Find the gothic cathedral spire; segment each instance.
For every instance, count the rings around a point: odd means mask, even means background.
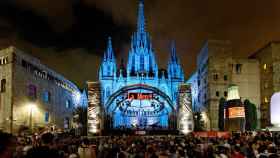
[[[115,60],[112,44],[111,37],[108,37],[107,50],[104,54],[104,60],[114,61]]]
[[[172,41],[171,46],[171,51],[169,60],[168,65],[168,70],[169,78],[172,79],[180,80],[184,80],[184,73],[182,68],[180,64],[178,59],[177,54],[176,48],[175,41]]]
[[[111,37],[109,37],[108,40],[107,49],[104,53],[104,57],[99,70],[99,79],[102,79],[104,77],[115,77],[116,73],[117,66],[116,65],[116,60],[115,58],[113,49],[112,44]]]
[[[149,34],[146,30],[145,26],[146,24],[144,12],[144,4],[143,0],[139,0],[138,16],[137,21],[137,28],[136,32],[133,33],[131,41],[131,48],[129,52],[127,67],[127,72],[128,76],[136,76],[140,74],[141,75],[146,75],[150,74],[150,76],[157,76],[158,74],[158,69],[150,38]]]
[[[176,45],[174,39],[171,44],[171,56],[170,60],[175,63],[178,63],[178,60],[176,50]]]
[[[144,33],[145,31],[145,23],[144,8],[144,4],[143,0],[140,0],[139,5],[138,15],[137,28],[137,32],[140,33]]]

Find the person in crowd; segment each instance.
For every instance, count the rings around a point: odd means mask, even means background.
[[[53,134],[49,133],[46,133],[42,135],[41,140],[41,145],[38,146],[31,149],[27,152],[26,158],[58,158],[60,157],[58,152],[59,151],[55,149],[51,149],[52,144],[53,142],[53,138],[54,138]]]
[[[96,157],[94,148],[92,147],[94,146],[90,146],[89,140],[86,138],[82,140],[82,144],[79,146],[78,151],[78,152],[80,156],[80,158],[94,158]]]
[[[232,158],[245,158],[245,157],[241,152],[239,144],[238,144],[234,146],[233,151],[231,157]]]
[[[15,150],[16,138],[11,135],[12,134],[2,133],[0,130],[0,157],[7,158],[14,157]]]
[[[20,135],[17,137],[4,133],[0,133],[0,157],[15,158],[96,158],[94,157],[101,158],[246,158],[268,158],[280,157],[279,152],[278,139],[279,135],[273,136],[268,132],[256,132],[254,135],[248,131],[244,133],[237,133],[227,138],[206,138],[195,137],[191,134],[186,136],[181,135],[173,136],[170,135],[166,136],[111,136],[85,138],[77,137],[68,133],[45,133],[32,136]]]

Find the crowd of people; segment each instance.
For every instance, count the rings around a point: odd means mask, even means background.
[[[93,137],[89,138],[85,137],[80,137],[70,134],[57,134],[51,133],[35,134],[31,136],[21,135],[16,137],[9,134],[3,133],[0,132],[0,158],[82,158],[246,158],[274,158],[279,157],[280,135],[276,134],[273,135],[269,132],[261,132],[255,133],[249,132],[232,134],[229,138],[207,138],[195,137],[191,134],[184,136],[115,136]]]

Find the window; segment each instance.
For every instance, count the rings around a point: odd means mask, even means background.
[[[102,97],[105,98],[105,90],[102,90]]]
[[[216,91],[216,96],[219,97],[219,91]]]
[[[106,89],[106,97],[108,98],[110,95],[110,88],[108,86]]]
[[[224,97],[227,97],[228,96],[228,92],[226,91],[224,91]]]
[[[67,109],[71,107],[71,103],[70,100],[66,100],[66,101],[65,105]]]
[[[235,64],[231,64],[231,68],[232,72],[234,72],[234,68]]]
[[[4,64],[7,64],[8,62],[8,57],[5,57],[3,61]]]
[[[188,130],[192,130],[192,124],[188,124]]]
[[[1,93],[5,92],[6,90],[6,79],[2,79],[1,82]]]
[[[267,70],[267,64],[264,64],[263,66],[263,70]]]
[[[142,70],[143,72],[144,68],[144,63],[145,65],[144,60],[144,55],[142,53],[140,56],[140,70]]]
[[[264,103],[268,103],[269,102],[267,97],[264,97]]]
[[[265,81],[264,86],[265,89],[269,87],[269,85],[267,81],[266,83]]]
[[[175,99],[176,97],[177,99],[177,93],[175,91],[173,95]]]
[[[64,117],[64,128],[67,129],[68,129],[70,124],[70,120],[67,116],[65,119]]]
[[[28,96],[34,99],[38,98],[37,97],[37,87],[35,85],[31,84],[28,86]]]
[[[242,64],[236,64],[235,70],[236,68],[236,73],[239,74],[242,72]]]
[[[45,123],[48,123],[49,121],[49,112],[45,112]]]
[[[132,60],[132,65],[131,72],[131,76],[136,76],[135,67],[135,57],[133,55]]]
[[[108,76],[112,75],[110,73],[111,69],[110,65],[107,65],[107,70],[104,71],[108,72],[105,74]]]
[[[1,57],[0,60],[0,65],[3,65],[8,63],[8,57],[7,56],[5,57]]]
[[[50,101],[50,92],[49,91],[45,91],[44,93],[43,91],[43,100],[45,103],[49,103]]]
[[[22,60],[21,65],[25,68],[27,68],[27,64],[28,65],[26,61],[24,60]]]
[[[173,74],[177,76],[175,77],[179,77],[177,75],[177,69],[175,68],[173,68]]]
[[[218,74],[214,74],[213,77],[213,78],[216,82],[218,79]]]
[[[224,81],[227,81],[228,80],[228,76],[226,75],[224,75]]]

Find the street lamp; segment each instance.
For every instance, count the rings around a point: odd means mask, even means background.
[[[32,128],[33,128],[32,125],[32,114],[34,110],[36,107],[37,106],[33,103],[32,103],[28,104],[27,108],[28,106],[29,116],[29,125],[31,132],[33,131]]]

